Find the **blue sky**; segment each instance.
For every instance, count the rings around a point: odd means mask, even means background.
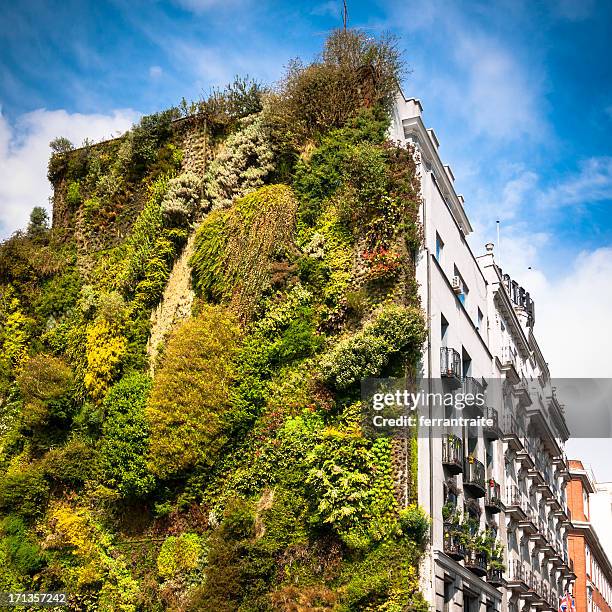
[[[607,0],[504,0],[495,2],[425,1],[349,1],[350,24],[376,34],[387,30],[398,34],[411,72],[403,83],[405,95],[422,99],[425,123],[437,131],[443,159],[454,168],[457,190],[465,196],[467,211],[476,230],[471,240],[476,253],[488,239],[495,241],[495,220],[502,220],[501,263],[531,290],[537,302],[541,343],[558,375],[612,376],[612,361],[607,357],[612,340],[608,317],[612,295],[612,67],[609,42],[612,38],[612,4]],[[248,74],[269,84],[279,77],[287,61],[297,55],[309,60],[319,49],[328,30],[340,24],[340,2],[275,2],[263,0],[181,0],[157,2],[1,0],[0,43],[0,237],[23,225],[32,206],[45,203],[49,190],[44,178],[49,139],[64,134],[79,144],[86,135],[97,140],[127,128],[140,114],[153,112],[187,99],[194,99],[237,74]]]

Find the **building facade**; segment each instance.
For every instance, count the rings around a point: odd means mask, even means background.
[[[429,331],[422,363],[422,384],[451,393],[478,393],[486,395],[485,406],[471,407],[469,416],[488,418],[486,427],[450,426],[444,430],[421,428],[419,432],[419,502],[432,516],[430,550],[422,571],[424,591],[434,610],[441,612],[526,612],[558,610],[559,597],[568,589],[574,576],[567,542],[570,520],[565,489],[570,475],[562,446],[569,436],[563,412],[551,386],[548,368],[534,336],[535,309],[532,297],[497,266],[492,243],[481,256],[474,256],[466,239],[472,230],[461,196],[456,193],[452,170],[439,159],[437,135],[423,124],[421,102],[398,95],[391,130],[391,139],[414,148],[421,180],[422,200],[420,215],[425,243],[417,259],[416,274]]]
[[[569,534],[569,545],[570,555],[573,560],[576,574],[574,593],[576,612],[612,612],[612,566],[592,521],[591,502],[593,496],[597,496],[598,489],[592,474],[584,468],[583,464],[577,460],[569,460],[570,479],[568,496],[570,509],[572,513],[572,527]]]
[[[590,520],[596,531],[606,552],[608,559],[612,560],[612,482],[595,482],[595,493],[589,496]]]

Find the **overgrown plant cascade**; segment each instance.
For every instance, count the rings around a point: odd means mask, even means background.
[[[401,445],[390,439],[367,439],[361,428],[360,380],[365,376],[408,375],[415,369],[426,333],[414,276],[414,259],[420,244],[418,180],[413,152],[387,141],[388,119],[402,65],[392,39],[372,40],[356,30],[332,32],[319,59],[308,65],[294,61],[275,90],[242,79],[196,104],[146,117],[121,139],[75,149],[64,139],[54,141],[48,176],[55,186],[53,227],[48,229],[44,210],[34,209],[29,228],[0,245],[0,590],[67,590],[74,610],[385,610],[428,610],[418,589],[418,567],[429,529],[428,519],[416,504],[416,441]],[[187,314],[177,312],[160,346],[150,347],[152,311],[159,307],[170,278],[189,264],[195,297]],[[398,483],[398,462],[407,460],[413,468],[408,499]]]

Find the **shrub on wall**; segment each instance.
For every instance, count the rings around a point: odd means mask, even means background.
[[[104,485],[118,491],[123,498],[141,497],[150,492],[154,485],[154,479],[146,467],[146,457],[148,449],[149,428],[144,412],[151,383],[150,378],[143,374],[133,373],[123,378],[110,389],[103,402],[104,419],[98,455],[98,466],[99,478]]]
[[[185,574],[196,569],[203,551],[200,537],[194,533],[184,533],[178,536],[169,536],[163,543],[157,558],[157,566],[159,574],[162,578],[169,579],[174,578],[181,574]]]
[[[341,127],[363,108],[380,106],[388,109],[392,103],[403,72],[403,61],[395,39],[389,36],[374,39],[363,31],[349,30],[336,30],[328,37],[322,55],[317,61],[305,66],[299,60],[291,63],[280,86],[265,108],[266,119],[274,128],[274,132],[280,141],[300,150],[309,139],[315,139],[331,129]]]
[[[161,206],[165,225],[172,227],[180,227],[187,226],[193,219],[198,208],[201,196],[201,179],[195,174],[191,172],[186,172],[169,181],[167,191],[162,201]]]
[[[204,221],[198,231],[195,242],[195,249],[191,261],[196,288],[206,298],[230,303],[244,320],[250,316],[263,292],[270,284],[271,265],[275,255],[290,247],[295,220],[297,203],[290,188],[284,185],[269,185],[237,200],[234,206],[226,211],[214,211]]]
[[[260,118],[250,117],[242,121],[242,128],[235,133],[228,137],[221,152],[211,164],[204,178],[204,196],[203,205],[205,210],[227,207],[231,204],[234,198],[243,196],[263,185],[265,180],[274,169],[274,153],[271,147],[266,131]]]
[[[418,308],[389,305],[379,312],[377,317],[365,326],[362,331],[337,343],[321,361],[321,372],[325,382],[337,390],[345,390],[358,383],[362,378],[380,376],[387,365],[396,357],[406,361],[415,359],[419,354],[426,332],[422,314]]]
[[[87,367],[84,377],[85,387],[92,398],[96,401],[101,401],[112,382],[119,372],[122,359],[127,351],[127,341],[114,326],[103,320],[99,320],[90,325],[87,332],[86,348],[87,356]]]
[[[17,379],[17,383],[24,402],[21,418],[22,426],[33,429],[39,429],[49,424],[51,420],[62,422],[71,416],[73,404],[70,394],[73,382],[73,376],[71,370],[61,358],[42,353],[31,357],[25,362]]]
[[[235,317],[224,308],[208,306],[202,309],[197,318],[187,321],[176,330],[168,342],[162,362],[154,381],[146,410],[146,416],[150,426],[149,469],[158,477],[164,479],[178,476],[197,465],[208,467],[214,462],[225,441],[224,417],[229,407],[229,387],[233,377],[234,367],[232,361],[240,334]]]
[[[0,480],[0,511],[4,513],[14,513],[28,520],[36,518],[44,513],[49,491],[49,486],[39,466],[26,466],[3,476]]]

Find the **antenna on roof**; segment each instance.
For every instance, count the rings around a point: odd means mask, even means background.
[[[343,0],[343,8],[342,12],[343,28],[345,32],[346,32],[348,24],[348,14],[347,1]]]

